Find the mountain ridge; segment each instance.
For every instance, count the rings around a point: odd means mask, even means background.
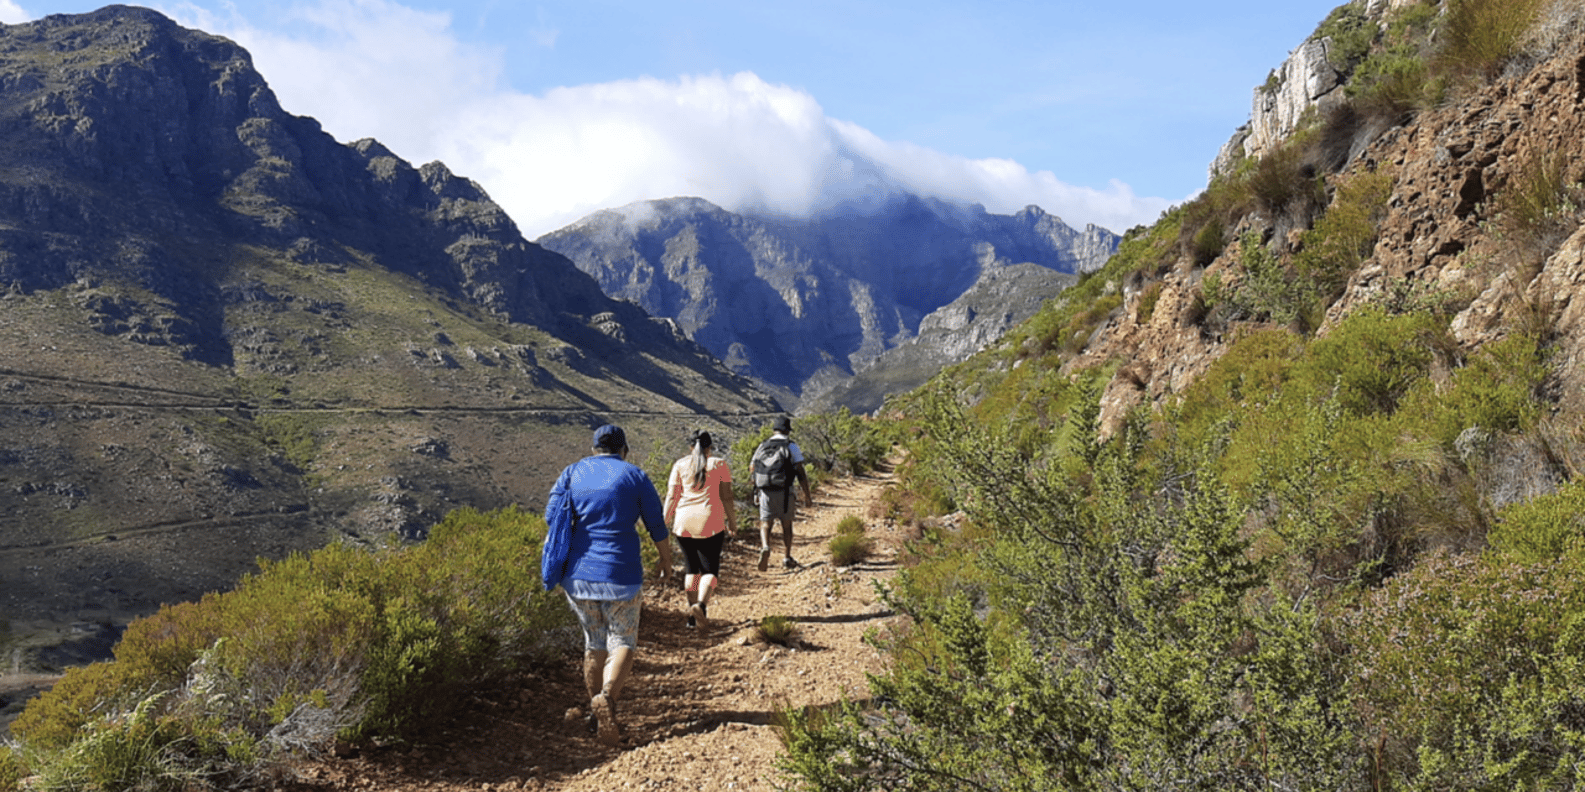
[[[241,46],[179,25],[149,8],[114,6],[0,29],[0,266],[0,579],[5,585],[4,646],[25,655],[76,636],[72,623],[117,626],[154,608],[228,587],[257,563],[337,541],[376,547],[418,537],[451,508],[541,504],[558,468],[587,452],[589,428],[613,420],[626,423],[637,453],[683,446],[688,430],[704,427],[730,438],[782,411],[773,398],[727,369],[670,323],[605,294],[564,257],[528,242],[481,186],[436,163],[415,167],[375,140],[337,143],[314,120],[285,113]]]
[[[683,197],[645,201],[596,213],[535,241],[568,257],[599,282],[607,294],[634,301],[654,315],[674,318],[684,333],[726,361],[737,372],[756,378],[788,401],[816,395],[875,363],[884,353],[917,337],[921,320],[969,291],[989,267],[1034,262],[1057,272],[1074,273],[1096,269],[1115,249],[1117,235],[1093,225],[1078,231],[1034,205],[1011,215],[993,215],[980,208],[898,193],[854,211],[827,211],[806,219],[730,212],[701,198]]]

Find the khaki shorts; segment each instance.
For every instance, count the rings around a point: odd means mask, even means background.
[[[785,522],[790,522],[794,516],[795,508],[795,501],[792,486],[778,490],[757,490],[757,498],[760,520],[780,519]]]

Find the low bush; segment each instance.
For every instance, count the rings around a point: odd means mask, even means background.
[[[1307,161],[1309,141],[1302,132],[1294,135],[1261,157],[1248,176],[1248,188],[1260,206],[1275,218],[1294,208],[1305,208],[1325,203],[1317,175]]]
[[[1548,0],[1448,0],[1440,35],[1441,45],[1435,56],[1435,63],[1442,71],[1462,77],[1489,80],[1497,76],[1508,62],[1521,51],[1526,36],[1535,25]]]
[[[1392,413],[1411,388],[1425,377],[1435,356],[1445,353],[1451,343],[1445,336],[1446,320],[1426,314],[1391,315],[1376,307],[1370,306],[1351,313],[1328,335],[1311,343],[1304,361],[1294,372],[1295,381],[1316,397],[1332,396],[1350,415],[1361,416],[1373,413]]]
[[[837,523],[835,534],[828,543],[828,548],[832,556],[832,563],[837,566],[850,566],[866,559],[872,548],[872,542],[865,532],[864,520],[856,515],[848,514]]]
[[[866,526],[862,518],[853,514],[848,514],[838,521],[836,528],[837,535],[861,535],[866,531]]]
[[[14,792],[20,788],[20,783],[27,775],[27,768],[18,752],[10,745],[0,743],[0,792]]]
[[[1494,551],[1521,564],[1551,563],[1567,554],[1579,554],[1585,550],[1585,481],[1575,481],[1565,485],[1556,492],[1509,506],[1499,513],[1496,525],[1489,535],[1489,541]]]
[[[755,632],[759,639],[765,642],[788,645],[792,642],[797,633],[797,626],[792,617],[781,615],[768,615],[761,618],[756,625]]]
[[[1311,36],[1315,39],[1331,38],[1329,60],[1333,66],[1346,74],[1369,52],[1379,30],[1375,22],[1366,16],[1363,2],[1356,0],[1344,4],[1333,10]]]
[[[1355,81],[1350,85],[1351,94],[1366,115],[1400,121],[1413,111],[1432,105],[1437,98],[1437,91],[1424,59],[1416,54],[1388,52],[1366,61],[1357,71]]]
[[[1570,177],[1567,158],[1556,152],[1532,153],[1522,160],[1495,202],[1499,224],[1507,239],[1530,249],[1532,261],[1538,259],[1550,251],[1578,226],[1579,214],[1585,206],[1585,186]],[[1519,274],[1523,282],[1533,276],[1533,271]]]
[[[1163,284],[1158,280],[1147,285],[1140,295],[1136,310],[1136,322],[1142,325],[1150,323],[1163,290]]]
[[[1120,293],[1112,293],[1098,299],[1083,311],[1074,316],[1063,329],[1061,335],[1063,339],[1059,349],[1065,354],[1072,355],[1083,351],[1094,332],[1111,317],[1112,312],[1122,306],[1123,298]]]
[[[872,548],[872,542],[868,537],[862,534],[837,534],[831,538],[828,544],[828,549],[832,557],[832,563],[836,566],[851,566],[866,560]]]
[[[1340,295],[1342,287],[1370,254],[1377,238],[1377,228],[1382,220],[1395,180],[1392,169],[1382,168],[1375,171],[1361,171],[1339,178],[1333,202],[1313,226],[1302,235],[1300,252],[1294,256],[1294,269],[1299,277],[1313,284],[1313,290],[1327,304]]]
[[[1469,427],[1478,427],[1488,432],[1517,433],[1532,429],[1540,420],[1544,410],[1541,391],[1552,370],[1544,349],[1535,337],[1516,333],[1500,341],[1486,345],[1453,370],[1448,381],[1441,384],[1423,380],[1404,398],[1400,416],[1403,432],[1433,441],[1443,449],[1452,450],[1456,438]]]
[[[845,406],[835,412],[810,415],[799,419],[795,440],[812,468],[840,475],[860,475],[875,469],[883,463],[891,448],[891,443],[884,422],[853,415]]]
[[[1295,325],[1303,319],[1314,295],[1307,282],[1296,277],[1267,246],[1257,232],[1244,234],[1239,243],[1239,270],[1236,277],[1219,277],[1212,283],[1202,285],[1202,295],[1206,289],[1212,293],[1206,296],[1207,304],[1212,304],[1211,320],[1221,325],[1238,320],[1267,320],[1284,325]]]
[[[1577,555],[1530,565],[1500,555],[1438,554],[1388,583],[1346,620],[1346,634],[1354,647],[1349,687],[1356,711],[1375,744],[1376,781],[1380,788],[1456,790],[1576,788],[1582,780],[1578,769],[1585,764],[1585,693],[1577,683],[1585,664],[1585,575]]]
[[[77,778],[85,762],[111,773],[136,775],[136,787],[182,786],[194,778],[243,776],[282,756],[323,751],[336,739],[398,737],[455,706],[460,688],[485,681],[560,648],[571,618],[560,598],[543,591],[531,557],[543,538],[544,526],[539,517],[511,508],[488,513],[463,508],[447,516],[422,545],[374,554],[339,545],[263,565],[229,592],[174,606],[132,623],[115,649],[115,661],[72,670],[50,692],[31,701],[11,730],[31,750],[40,752],[42,777]],[[90,778],[90,787],[120,789],[107,778]]]

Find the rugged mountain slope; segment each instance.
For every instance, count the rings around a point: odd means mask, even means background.
[[[1380,109],[1359,102],[1309,116],[1308,129],[1297,129],[1259,161],[1268,168],[1285,158],[1296,182],[1317,174],[1325,183],[1320,205],[1255,206],[1226,225],[1224,251],[1205,263],[1187,245],[1168,255],[1160,265],[1131,273],[1113,284],[1122,300],[1067,367],[1074,371],[1111,361],[1128,361],[1106,387],[1105,416],[1112,422],[1140,400],[1161,401],[1180,391],[1224,351],[1233,334],[1207,301],[1206,278],[1224,284],[1248,280],[1252,238],[1277,261],[1292,261],[1304,249],[1304,230],[1325,212],[1343,205],[1343,185],[1362,174],[1379,174],[1390,188],[1371,220],[1369,242],[1314,329],[1323,336],[1338,319],[1364,306],[1433,302],[1452,312],[1451,331],[1467,353],[1518,329],[1542,329],[1562,361],[1576,360],[1585,350],[1585,328],[1578,299],[1585,242],[1579,185],[1585,182],[1585,36],[1577,6],[1547,3],[1533,31],[1490,81],[1464,83],[1457,98],[1424,110],[1394,106],[1384,122]],[[1579,367],[1565,362],[1556,374],[1557,409],[1574,415],[1584,405]],[[1423,4],[1396,1],[1347,4],[1385,31],[1400,14]],[[1274,126],[1257,91],[1255,126]],[[1294,52],[1293,59],[1309,59],[1312,41]],[[1212,171],[1227,172],[1226,152]],[[1149,313],[1138,310],[1146,298],[1153,303]],[[1243,129],[1228,149],[1242,145]]]
[[[850,208],[805,221],[738,215],[693,197],[651,201],[601,212],[539,239],[539,244],[565,254],[598,280],[608,294],[635,301],[654,315],[674,318],[685,334],[721,357],[737,371],[766,383],[789,399],[816,396],[862,370],[874,367],[884,353],[916,337],[923,318],[964,295],[988,269],[1028,261],[1065,274],[1095,269],[1116,249],[1116,235],[1092,225],[1080,233],[1034,206],[1007,217],[904,195],[862,211]],[[918,382],[911,374],[899,382]]]
[[[1003,333],[1032,316],[1047,301],[1055,298],[1078,278],[1034,263],[987,267],[973,287],[948,304],[922,319],[916,336],[883,353],[852,376],[802,402],[801,410],[819,412],[845,407],[858,413],[870,413],[880,408],[888,395],[905,392],[922,385],[946,366],[964,360],[1001,337]]]
[[[255,562],[337,538],[376,543],[416,534],[452,507],[541,503],[556,468],[587,451],[588,428],[613,419],[630,425],[638,454],[698,423],[731,433],[780,408],[666,323],[604,293],[565,258],[527,242],[479,186],[434,163],[416,169],[372,140],[340,145],[311,120],[284,112],[244,51],[227,40],[181,28],[150,10],[119,6],[0,29],[0,499],[0,634],[25,646],[69,621],[120,622],[158,606],[226,586]]]

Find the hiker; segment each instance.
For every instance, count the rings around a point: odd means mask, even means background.
[[[787,416],[780,416],[773,423],[773,434],[756,449],[753,456],[753,468],[760,518],[760,533],[761,545],[758,563],[759,571],[766,571],[771,552],[770,535],[773,521],[780,521],[783,527],[784,558],[783,567],[790,570],[800,567],[792,556],[795,505],[792,490],[793,479],[797,480],[802,489],[805,505],[811,508],[813,504],[802,453],[797,444],[790,439],[791,421]]]
[[[672,553],[659,495],[645,471],[625,461],[629,450],[622,427],[607,424],[594,430],[592,455],[567,466],[551,492],[546,514],[552,514],[559,498],[571,498],[575,517],[562,586],[583,630],[585,642],[583,673],[590,700],[587,726],[607,745],[616,745],[621,737],[614,707],[630,672],[636,647],[643,573],[640,537],[635,528],[640,517],[659,551],[659,572],[663,582],[671,579]]]
[[[684,588],[689,608],[686,626],[708,629],[707,607],[718,581],[722,548],[736,522],[736,509],[729,466],[724,459],[709,455],[713,447],[711,435],[706,431],[695,431],[692,436],[690,454],[677,460],[669,473],[665,512],[665,518],[677,536],[685,564]]]

